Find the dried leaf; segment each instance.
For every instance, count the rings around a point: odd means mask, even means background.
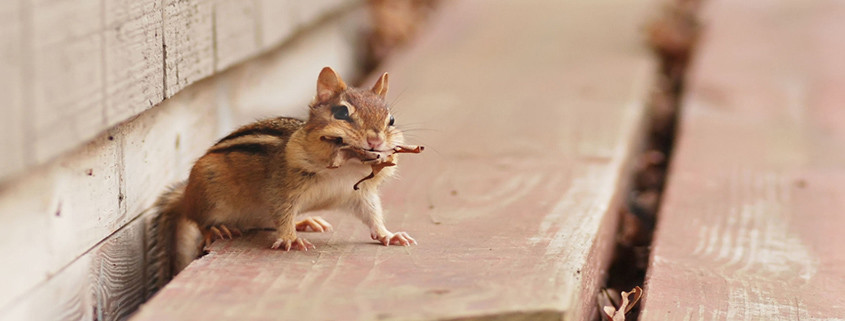
[[[388,156],[384,157],[382,152],[370,151],[344,144],[340,138],[324,136],[322,140],[336,144],[337,147],[331,156],[330,161],[327,167],[331,169],[338,168],[346,161],[353,158],[357,158],[366,164],[371,163],[372,172],[367,176],[356,182],[353,186],[353,190],[359,190],[358,185],[365,181],[373,178],[384,168],[396,165],[389,156],[398,153],[419,153],[425,150],[423,146],[408,145],[406,146],[396,146]]]
[[[336,149],[332,155],[330,162],[327,167],[332,169],[340,167],[341,164],[347,160],[354,158],[356,158],[364,162],[368,162],[375,161],[382,158],[380,153],[376,152],[367,151],[360,148],[355,148],[349,145],[345,145],[341,147]]]
[[[403,146],[399,145],[401,146],[397,146],[393,149],[395,154],[396,153],[419,153],[423,151],[424,150],[424,146],[415,146],[413,145]]]
[[[371,174],[360,180],[353,185],[353,186],[354,191],[359,189],[358,185],[363,182],[365,181],[373,178],[385,167],[395,166],[397,164],[390,162],[385,162],[381,163],[371,165],[372,170]]]
[[[364,178],[358,181],[353,187],[354,190],[359,190],[358,185],[363,182],[370,179],[374,178],[384,167],[395,166],[396,164],[391,161],[383,161],[385,162],[377,163],[372,165],[372,170],[371,174]],[[419,146],[409,145],[405,146],[399,145],[401,146],[396,146],[393,150],[394,154],[399,153],[419,153],[424,150],[424,146]]]
[[[638,302],[642,296],[643,290],[638,286],[629,292],[621,292],[622,301],[618,308],[614,308],[613,306],[604,306],[602,310],[608,319],[614,321],[625,321],[625,317],[627,313],[631,311]]]

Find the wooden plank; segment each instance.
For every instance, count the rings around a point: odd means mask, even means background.
[[[426,153],[403,158],[402,178],[383,189],[389,228],[412,233],[421,244],[409,248],[376,246],[358,220],[344,213],[327,214],[335,225],[336,232],[307,236],[318,248],[310,252],[269,251],[268,233],[214,245],[210,254],[192,264],[140,310],[133,320],[226,318],[322,320],[437,319],[480,317],[586,320],[593,316],[593,298],[610,253],[626,168],[643,128],[644,105],[654,66],[636,34],[652,3],[609,0],[594,2],[561,2],[455,1],[445,4],[431,31],[415,47],[388,64],[398,125],[408,130],[410,142],[428,145]],[[415,123],[432,130],[412,132]]]
[[[10,231],[0,236],[0,251],[7,254],[4,273],[16,276],[5,281],[5,290],[0,293],[0,310],[38,285],[44,282],[151,206],[158,195],[168,184],[186,177],[192,163],[218,136],[215,85],[206,83],[183,92],[169,100],[162,107],[143,114],[128,124],[115,129],[59,161],[50,162],[46,167],[6,184],[0,192],[0,224],[10,227]],[[108,297],[115,300],[124,300],[117,297]]]
[[[213,0],[165,0],[163,10],[164,35],[165,83],[165,94],[168,98],[188,85],[213,73],[214,69],[213,17],[212,12]]]
[[[0,121],[0,145],[7,154],[0,163],[0,179],[36,165],[41,165],[93,138],[108,128],[129,118],[173,95],[187,86],[277,45],[289,38],[298,25],[308,24],[355,1],[337,0],[303,3],[286,1],[248,0],[123,0],[113,1],[91,0],[14,0],[0,5],[0,13],[4,18],[0,35],[0,77],[9,112]]]
[[[219,91],[222,102],[233,110],[233,126],[262,118],[286,115],[303,118],[307,117],[307,109],[303,108],[309,104],[314,94],[314,84],[301,80],[314,78],[316,73],[325,66],[331,66],[347,79],[362,78],[359,58],[363,54],[366,35],[357,31],[366,27],[368,21],[361,18],[365,11],[363,7],[356,7],[329,22],[308,30],[305,34],[291,41],[271,54],[262,56],[227,73],[226,79],[221,79],[222,85]]]
[[[101,32],[101,0],[84,0],[80,1],[64,0],[53,1],[35,0],[32,3],[33,81],[32,126],[35,132],[31,146],[36,162],[43,163],[59,153],[69,150],[81,141],[92,138],[105,127],[106,123],[103,111],[103,53]]]
[[[143,221],[139,220],[131,223],[110,237],[91,251],[83,255],[55,273],[50,278],[0,310],[0,320],[123,320],[141,304],[145,298],[144,285],[144,257],[143,248],[144,226]]]
[[[132,219],[120,210],[122,199],[120,188],[119,141],[108,139],[109,135],[104,135],[51,166],[32,173],[6,185],[0,192],[0,225],[10,227],[5,233],[0,233],[0,252],[4,253],[4,274],[16,276],[4,280],[4,291],[0,292],[0,307],[4,307],[17,297],[44,281]]]
[[[269,87],[244,85],[284,79],[306,67],[311,78],[327,60],[344,72],[354,69],[352,44],[344,31],[350,25],[360,26],[364,22],[359,19],[340,18],[337,22],[315,30],[314,37],[289,50],[280,50],[260,60],[247,63],[222,76],[197,83],[173,96],[159,106],[112,130],[89,145],[74,150],[61,159],[49,162],[39,170],[4,184],[0,190],[0,224],[12,228],[0,237],[0,250],[9,255],[5,262],[8,266],[3,272],[16,277],[4,279],[5,289],[0,294],[0,311],[16,300],[22,299],[104,239],[149,208],[166,185],[185,178],[194,162],[213,142],[235,126],[228,118],[233,114],[248,113],[255,103],[232,112],[232,104],[240,105],[258,99],[278,112],[280,104],[292,109],[288,101],[296,101],[299,107],[304,106],[312,94],[313,86],[299,92],[279,91]],[[312,50],[320,50],[331,54],[314,54]],[[123,297],[109,296],[119,302]],[[244,117],[254,119],[254,114]]]
[[[643,320],[840,320],[845,314],[845,276],[842,228],[845,224],[845,188],[845,109],[841,108],[845,97],[845,65],[840,54],[845,48],[845,38],[834,36],[845,33],[845,4],[834,1],[799,2],[789,1],[741,1],[714,0],[707,3],[704,14],[708,28],[697,55],[683,107],[678,145],[673,160],[646,283]]]
[[[258,17],[261,27],[260,44],[264,50],[276,46],[285,41],[293,34],[297,25],[296,16],[296,1],[286,0],[282,1],[278,0],[256,0],[258,11]]]
[[[82,259],[92,261],[89,275],[94,298],[96,302],[94,312],[96,316],[95,320],[125,320],[147,298],[145,276],[145,245],[144,237],[145,225],[143,220],[136,220],[126,226]]]
[[[23,28],[21,3],[17,1],[5,1],[0,4],[0,97],[4,97],[3,117],[0,117],[0,149],[5,154],[0,160],[0,182],[9,175],[22,169],[26,163],[23,90],[23,69],[25,64],[23,50]]]
[[[260,33],[257,9],[254,1],[232,0],[216,0],[214,4],[213,12],[214,16],[215,56],[215,71],[221,71],[232,65],[260,52]]]
[[[4,305],[0,312],[0,320],[6,321],[21,320],[93,320],[94,302],[91,285],[89,278],[90,260],[81,260],[76,264],[72,264],[65,269],[55,275],[42,285],[27,294],[27,298],[17,301],[13,304]]]
[[[169,184],[186,179],[194,160],[202,156],[207,148],[219,138],[217,107],[217,86],[210,82],[203,82],[169,99],[161,108],[157,108],[141,115],[135,120],[116,130],[121,137],[122,161],[124,170],[122,177],[126,197],[124,203],[126,213],[134,217],[152,206],[159,195]]]
[[[139,113],[162,101],[164,97],[162,8],[160,1],[118,0],[120,1],[103,1],[105,20],[103,34],[105,81],[105,113],[108,125],[113,125]]]

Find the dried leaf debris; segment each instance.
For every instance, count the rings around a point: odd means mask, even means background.
[[[371,166],[372,170],[371,174],[360,180],[355,184],[353,186],[354,191],[359,189],[358,185],[363,182],[370,179],[374,178],[383,168],[397,165],[392,161],[393,157],[386,157],[385,161],[372,164]],[[419,153],[424,150],[424,146],[400,146],[395,147],[391,155],[399,153]]]
[[[374,151],[367,150],[342,143],[342,140],[336,139],[329,137],[322,137],[323,141],[335,142],[338,146],[330,157],[330,161],[327,167],[331,169],[338,168],[346,161],[353,158],[358,159],[363,163],[371,165],[372,172],[354,184],[353,189],[358,191],[360,183],[373,178],[382,170],[386,167],[396,166],[394,154],[403,153],[420,153],[424,150],[424,146],[408,145],[400,145],[386,152]]]
[[[621,292],[621,302],[617,305],[606,291],[603,291],[607,300],[605,300],[610,302],[610,305],[605,305],[601,308],[606,320],[615,321],[626,321],[626,316],[634,307],[639,301],[643,294],[643,290],[638,286],[637,286],[629,292]]]

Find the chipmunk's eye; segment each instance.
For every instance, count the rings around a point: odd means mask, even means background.
[[[339,105],[331,107],[331,111],[334,118],[340,120],[352,121],[349,117],[349,112],[347,107],[343,105]]]
[[[389,126],[393,126],[395,122],[394,116],[392,115],[390,115],[389,122]]]

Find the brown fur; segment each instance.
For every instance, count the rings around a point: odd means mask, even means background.
[[[353,191],[353,183],[369,174],[369,166],[352,156],[337,168],[326,168],[337,162],[338,145],[324,137],[337,137],[346,145],[362,149],[370,149],[367,153],[382,153],[384,161],[397,162],[396,155],[389,151],[403,143],[402,133],[388,123],[390,113],[383,98],[387,88],[387,75],[383,75],[371,90],[348,88],[334,71],[327,67],[319,74],[316,100],[311,104],[308,122],[282,117],[259,121],[242,127],[218,141],[193,166],[188,181],[162,196],[158,204],[161,225],[171,227],[175,234],[162,233],[161,244],[178,243],[167,247],[172,254],[172,272],[176,273],[201,252],[201,242],[197,228],[208,238],[213,228],[220,226],[242,230],[257,228],[275,228],[279,236],[273,247],[308,249],[309,243],[297,237],[294,220],[295,215],[310,211],[331,208],[348,208],[368,225],[374,238],[385,244],[409,244],[415,241],[404,233],[391,233],[384,226],[377,186],[394,173],[395,167],[386,168],[372,179],[362,183],[360,191]],[[338,105],[348,106],[350,121],[333,119],[331,108]],[[367,141],[367,137],[383,139],[383,144],[371,149]]]

